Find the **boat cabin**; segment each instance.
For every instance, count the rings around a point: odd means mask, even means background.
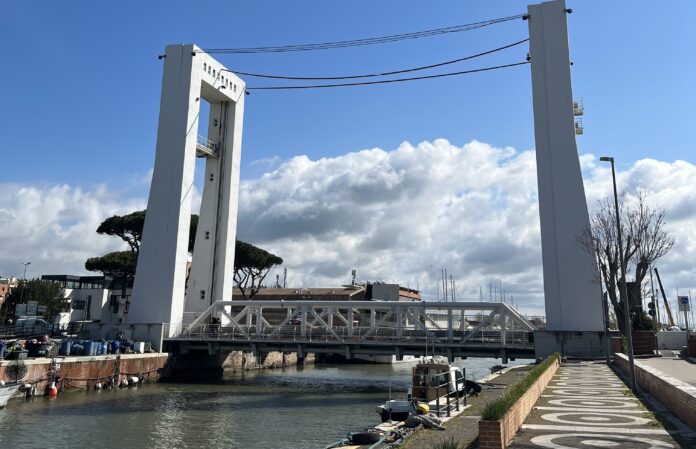
[[[420,363],[413,368],[412,385],[412,398],[428,402],[448,394],[458,392],[464,388],[465,384],[464,376],[461,370],[446,363]]]

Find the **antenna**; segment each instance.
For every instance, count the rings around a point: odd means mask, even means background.
[[[283,286],[283,288],[286,288],[287,272],[287,268],[284,268]]]
[[[351,281],[351,285],[355,285],[356,275],[356,271],[357,270],[353,269],[351,271],[352,280]]]

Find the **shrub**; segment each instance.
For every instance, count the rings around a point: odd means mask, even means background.
[[[444,439],[438,442],[434,447],[434,449],[458,449],[459,447],[458,443],[456,442],[454,438],[447,438],[449,439]]]
[[[546,370],[550,365],[561,357],[557,352],[548,357],[541,363],[532,369],[513,384],[498,398],[486,404],[481,414],[483,420],[496,421],[501,419],[505,414],[529,388]]]

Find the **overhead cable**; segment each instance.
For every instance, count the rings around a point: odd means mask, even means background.
[[[415,39],[445,34],[463,32],[481,28],[488,26],[513,20],[523,18],[523,14],[460,25],[408,33],[351,40],[317,43],[277,46],[256,47],[242,48],[213,48],[201,50],[210,54],[216,53],[225,54],[281,53],[286,52],[321,50],[378,44],[406,40]]]
[[[355,79],[377,77],[394,75],[424,70],[457,63],[495,53],[521,44],[530,40],[527,38],[501,47],[460,58],[429,65],[406,69],[378,73],[354,75],[336,76],[292,76],[263,74],[239,71],[231,69],[223,69],[220,71],[230,72],[239,75],[272,79],[295,80],[340,80]]]
[[[514,63],[469,70],[432,75],[427,75],[416,77],[371,81],[367,81],[351,83],[343,83],[312,85],[290,86],[275,86],[253,87],[247,87],[246,90],[291,90],[306,89],[329,88],[347,87],[394,83],[430,79],[454,76],[483,72],[529,64],[529,61],[522,62]]]

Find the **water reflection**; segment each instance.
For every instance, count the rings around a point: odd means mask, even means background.
[[[261,372],[248,372],[242,377],[231,377],[218,384],[151,384],[129,389],[65,394],[54,400],[38,398],[28,402],[12,401],[6,409],[0,410],[0,447],[29,449],[51,447],[124,449],[131,448],[177,449],[182,448],[295,448],[322,447],[352,431],[376,424],[380,420],[374,411],[376,405],[386,399],[391,382],[393,397],[404,395],[410,380],[411,364],[391,365],[354,365],[305,367]],[[470,359],[456,363],[465,367],[469,378],[479,378],[489,373],[489,368],[500,362],[492,359]]]

